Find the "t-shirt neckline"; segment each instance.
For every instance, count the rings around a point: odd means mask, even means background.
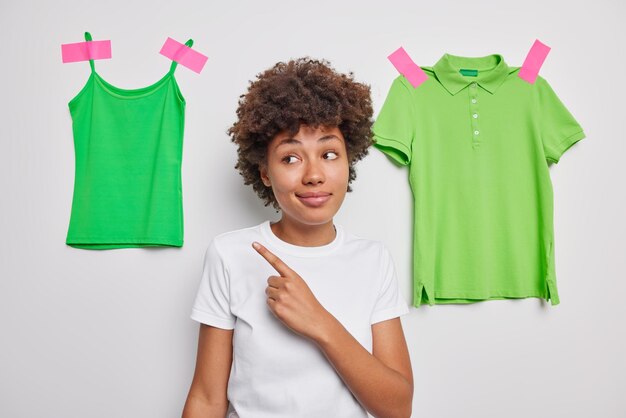
[[[309,247],[294,245],[282,240],[274,234],[271,228],[271,224],[269,219],[260,225],[261,234],[267,241],[268,249],[275,248],[281,252],[300,257],[317,257],[329,254],[338,248],[344,240],[344,233],[343,228],[335,223],[336,233],[334,240],[327,244],[320,246]]]

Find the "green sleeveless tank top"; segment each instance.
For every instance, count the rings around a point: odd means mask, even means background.
[[[153,85],[137,89],[122,89],[109,84],[96,72],[94,62],[90,60],[91,73],[84,87],[68,104],[73,123],[75,158],[75,175],[73,200],[66,244],[76,248],[91,249],[109,249],[135,247],[162,246],[183,246],[183,216],[181,171],[185,102],[174,76],[177,63],[172,62],[169,72]],[[84,39],[91,41],[91,35],[87,32]],[[194,44],[191,39],[185,43],[190,47]]]

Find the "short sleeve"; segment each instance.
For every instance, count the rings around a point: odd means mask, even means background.
[[[370,323],[372,324],[401,316],[409,312],[408,306],[400,292],[393,261],[387,248],[381,245],[380,267],[380,276],[381,280],[376,302],[372,313]]]
[[[394,80],[382,107],[373,126],[374,140],[374,146],[383,152],[400,164],[405,165],[409,164],[411,160],[411,150],[415,132],[414,123],[415,125],[411,87],[407,86],[407,82],[402,75]]]
[[[191,319],[209,325],[224,329],[234,329],[235,321],[236,317],[230,312],[229,281],[229,275],[223,259],[219,253],[214,239],[208,247],[204,255],[203,270],[200,284],[192,310]]]
[[[539,122],[539,131],[542,142],[546,160],[557,163],[565,151],[566,151],[574,144],[585,137],[585,135],[582,128],[562,102],[545,79],[538,77],[537,81],[538,97],[538,111],[537,118]]]

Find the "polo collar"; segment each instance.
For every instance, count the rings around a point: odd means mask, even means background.
[[[494,94],[498,88],[504,81],[509,73],[509,68],[501,55],[495,54],[482,57],[464,57],[447,54],[445,54],[433,67],[436,77],[447,91],[454,95],[465,88],[469,83],[475,82],[490,93]],[[465,76],[461,74],[460,69],[478,70],[478,76]]]

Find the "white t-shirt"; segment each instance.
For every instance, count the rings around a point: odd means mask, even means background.
[[[320,303],[371,353],[372,349],[371,324],[408,314],[408,305],[401,296],[391,256],[382,243],[353,236],[336,225],[336,237],[330,244],[316,247],[300,247],[281,240],[271,231],[270,222],[266,221],[260,225],[219,235],[209,245],[205,255],[203,274],[191,316],[193,320],[223,329],[233,329],[233,357],[227,394],[230,404],[231,416],[243,418],[317,418],[324,417],[345,418],[368,417],[365,409],[360,405],[315,343],[293,332],[274,317],[266,303],[265,290],[269,276],[278,274],[269,263],[252,248],[252,241],[258,241],[280,258],[304,279]]]

